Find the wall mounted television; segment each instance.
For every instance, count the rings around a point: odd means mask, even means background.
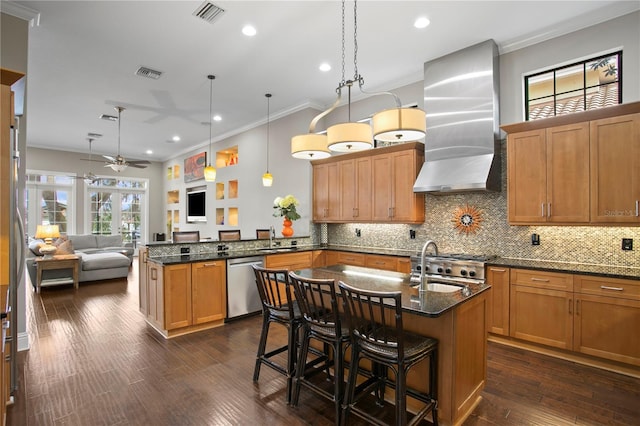
[[[206,213],[206,188],[194,188],[187,191],[187,222],[207,222]]]

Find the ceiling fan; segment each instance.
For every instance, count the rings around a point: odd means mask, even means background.
[[[116,157],[104,155],[102,156],[108,160],[104,167],[109,167],[116,172],[120,172],[124,170],[129,166],[136,168],[146,168],[148,164],[151,164],[150,161],[144,160],[131,160],[127,161],[124,157],[120,155],[120,139],[121,117],[121,112],[126,109],[120,106],[116,106],[115,109],[118,113],[118,149]]]
[[[82,179],[88,185],[96,183],[99,179],[100,178],[91,172],[87,172],[89,173],[84,173],[83,176],[72,176],[72,178],[78,179]],[[92,142],[96,139],[92,138],[88,138],[89,144],[89,160],[87,161],[94,161],[92,158]]]

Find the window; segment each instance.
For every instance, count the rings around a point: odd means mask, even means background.
[[[606,107],[622,103],[622,51],[608,54],[583,61],[525,76],[525,117],[527,121]]]
[[[34,236],[38,225],[43,224],[48,225],[58,224],[61,233],[74,233],[74,210],[75,179],[67,175],[58,174],[54,172],[32,171],[27,171],[26,182],[26,211],[27,211],[25,228],[28,235]]]

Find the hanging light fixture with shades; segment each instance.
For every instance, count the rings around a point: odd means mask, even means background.
[[[216,77],[213,75],[208,75],[207,77],[210,81],[210,103],[209,126],[210,133],[209,136],[209,144],[208,165],[205,167],[204,172],[205,181],[210,182],[215,182],[216,176],[216,168],[211,165],[212,151],[211,149],[212,145],[212,123],[213,119],[212,110],[212,89],[213,81]]]
[[[341,152],[351,152],[372,148],[374,138],[386,142],[405,142],[420,139],[426,134],[426,121],[424,111],[418,108],[402,108],[400,99],[392,92],[367,92],[363,90],[364,78],[358,73],[357,60],[358,45],[357,38],[357,0],[354,0],[354,75],[352,80],[345,80],[345,0],[342,0],[342,79],[336,89],[337,97],[332,106],[315,117],[310,124],[309,134],[294,136],[291,143],[293,157],[312,160],[329,157],[330,151]],[[375,114],[372,119],[373,127],[365,122],[351,122],[351,88],[356,82],[361,92],[368,95],[391,95],[395,98],[396,108],[385,110]],[[315,134],[315,127],[319,120],[329,114],[340,104],[342,91],[345,87],[348,91],[348,122],[338,124],[328,127],[326,135]]]
[[[269,147],[270,125],[270,99],[272,96],[272,94],[268,93],[264,95],[267,99],[267,139],[266,172],[262,176],[262,180],[263,186],[267,187],[271,187],[273,183],[273,177],[269,170]]]

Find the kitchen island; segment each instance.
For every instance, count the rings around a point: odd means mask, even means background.
[[[422,293],[410,285],[409,275],[373,269],[342,265],[335,265],[326,267],[298,270],[298,274],[306,278],[323,279],[334,279],[362,289],[377,291],[401,291],[405,327],[408,331],[439,339],[438,372],[438,417],[441,425],[461,425],[481,400],[481,392],[486,382],[487,317],[490,286],[485,284],[473,284],[456,292],[444,293],[429,291]],[[409,386],[425,390],[428,379],[428,363],[420,363],[411,370],[407,380]],[[392,397],[392,392],[388,392],[387,398]]]

